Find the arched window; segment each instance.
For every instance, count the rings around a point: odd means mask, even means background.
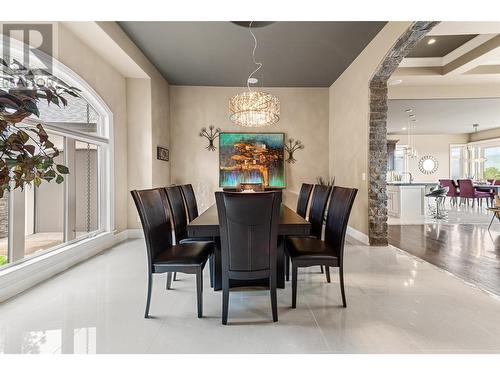
[[[68,105],[59,107],[45,102],[39,102],[40,118],[31,117],[23,121],[22,125],[28,127],[41,123],[48,134],[50,139],[61,152],[57,158],[60,163],[69,167],[70,173],[62,184],[44,182],[38,187],[28,187],[23,190],[15,189],[0,200],[0,267],[3,268],[92,237],[104,232],[110,232],[114,226],[114,209],[112,192],[113,178],[112,148],[113,144],[112,113],[102,99],[81,77],[59,62],[52,61],[52,75],[81,91],[78,99],[67,94]],[[11,39],[10,54],[22,62],[23,44]]]

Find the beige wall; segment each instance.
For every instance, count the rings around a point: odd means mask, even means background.
[[[449,148],[451,144],[463,144],[468,142],[469,138],[469,134],[434,134],[430,135],[415,135],[415,144],[419,157],[417,158],[408,160],[408,170],[413,176],[415,182],[437,182],[438,179],[446,179],[450,177],[450,161]],[[430,155],[436,158],[439,164],[438,169],[435,173],[428,175],[420,172],[418,165],[420,158],[426,155]],[[408,144],[407,135],[389,135],[387,139],[394,140],[399,140],[398,145],[404,145]]]
[[[169,113],[169,84],[115,22],[65,22],[59,24],[59,55],[61,62],[67,65],[89,83],[109,106],[114,115],[115,143],[115,213],[116,229],[120,231],[127,228],[139,228],[136,211],[129,192],[133,189],[141,189],[168,185],[170,181],[170,163],[156,160],[156,146],[160,145],[168,148],[170,144]]]
[[[193,184],[201,212],[214,203],[214,191],[218,190],[218,150],[212,152],[205,149],[208,141],[198,135],[202,127],[207,127],[212,124],[224,131],[247,131],[251,130],[232,124],[228,118],[228,102],[231,96],[244,90],[243,88],[170,86],[171,156],[171,181],[176,184],[189,183]],[[295,152],[296,164],[286,165],[287,190],[285,194],[285,202],[291,206],[296,205],[296,195],[302,182],[315,182],[316,176],[328,176],[328,88],[268,88],[266,90],[279,97],[281,105],[281,117],[279,122],[271,127],[255,130],[255,132],[285,132],[288,137],[301,140],[306,148]],[[218,140],[214,143],[218,147]]]
[[[410,25],[410,22],[389,22],[333,84],[330,88],[329,107],[329,143],[330,147],[329,160],[330,175],[336,177],[336,185],[355,187],[359,190],[351,215],[350,226],[368,235],[368,146],[369,124],[369,83],[377,68],[387,53],[396,41]]]
[[[478,133],[470,133],[469,136],[469,142],[479,141],[492,139],[499,138],[500,138],[500,128],[497,128],[493,129],[487,130],[476,132]]]
[[[58,47],[58,59],[79,75],[95,90],[108,106],[113,113],[115,168],[115,227],[119,232],[127,228],[127,208],[125,203],[128,199],[127,180],[127,167],[126,162],[120,162],[127,149],[127,114],[126,91],[126,78],[121,74],[91,48],[81,40],[63,24],[59,24]]]

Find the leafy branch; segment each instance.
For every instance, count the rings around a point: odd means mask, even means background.
[[[38,104],[40,100],[46,100],[48,105],[67,106],[67,100],[63,95],[78,97],[80,90],[69,86],[59,79],[40,69],[32,70],[26,68],[16,60],[11,64],[0,58],[0,78],[4,86],[0,90],[0,198],[4,196],[5,191],[18,188],[24,189],[25,185],[30,185],[34,184],[37,188],[43,181],[49,182],[54,180],[59,184],[64,181],[64,175],[69,174],[69,170],[65,165],[55,163],[55,158],[61,153],[49,139],[48,135],[40,123],[34,127],[28,126],[22,127],[18,125],[25,119],[33,115],[39,118]]]

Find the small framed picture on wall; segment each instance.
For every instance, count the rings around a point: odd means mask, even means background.
[[[157,159],[160,160],[165,161],[169,161],[169,150],[166,148],[159,146],[157,146]]]

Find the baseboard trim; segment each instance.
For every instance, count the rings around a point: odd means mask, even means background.
[[[128,238],[144,238],[144,234],[142,229],[129,229],[127,230],[128,234]]]
[[[347,231],[347,235],[361,242],[366,245],[369,245],[369,237],[365,234],[355,229],[350,226],[348,226]]]
[[[84,261],[121,242],[128,238],[128,231],[125,230],[119,233],[109,232],[100,234],[92,238],[89,238],[42,255],[6,269],[0,272],[0,302],[4,301],[58,274],[79,263]]]

